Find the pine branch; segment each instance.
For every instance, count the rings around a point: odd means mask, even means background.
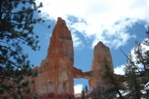
[[[106,58],[104,58],[104,61],[105,65],[108,75],[110,78],[112,82],[115,87],[117,92],[119,95],[121,99],[125,99],[124,98],[120,92],[118,87],[114,79],[114,78],[110,72],[110,69],[107,62]]]

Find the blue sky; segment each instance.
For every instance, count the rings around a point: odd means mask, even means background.
[[[41,8],[42,13],[38,16],[45,19],[46,21],[45,25],[51,25],[51,28],[49,29],[39,24],[35,26],[35,31],[39,36],[40,43],[41,47],[40,51],[33,52],[28,49],[25,51],[29,54],[29,58],[35,66],[40,66],[41,59],[45,59],[47,52],[48,47],[51,34],[58,17],[62,17],[65,20],[68,27],[72,34],[74,45],[74,56],[75,54],[74,66],[85,71],[89,71],[92,63],[93,55],[93,49],[97,42],[101,41],[110,48],[114,66],[116,72],[114,73],[123,74],[122,68],[126,61],[126,57],[121,53],[120,48],[127,54],[132,50],[135,44],[135,41],[143,42],[145,35],[146,29],[149,24],[149,15],[148,11],[149,7],[149,0],[64,0],[66,1],[58,0],[36,0],[43,3],[43,8]],[[83,79],[78,79],[80,80],[75,79],[74,83],[75,87],[75,92],[80,92],[83,85],[88,85],[87,80]]]

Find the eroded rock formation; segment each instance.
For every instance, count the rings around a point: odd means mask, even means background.
[[[59,17],[56,25],[54,29],[50,40],[50,44],[48,49],[48,53],[46,57],[46,59],[41,62],[41,66],[35,68],[38,70],[39,74],[37,78],[35,78],[35,82],[33,90],[36,93],[39,95],[39,99],[70,99],[68,98],[73,97],[74,92],[73,86],[73,75],[72,70],[73,72],[74,57],[73,44],[71,34],[66,25],[65,21],[60,18]]]
[[[109,48],[106,46],[101,42],[100,42],[95,46],[94,51],[94,58],[92,62],[91,70],[87,72],[83,72],[80,70],[76,68],[74,68],[74,77],[77,78],[84,78],[89,79],[89,84],[91,88],[96,88],[101,82],[102,84],[102,75],[104,74],[103,69],[104,71],[104,63],[105,65],[104,60],[105,59],[108,61],[109,65],[111,68],[112,69],[113,69],[113,65],[111,56]]]
[[[109,48],[106,46],[101,42],[100,42],[95,46],[94,51],[94,58],[92,62],[91,71],[94,72],[94,76],[93,77],[89,79],[89,84],[91,88],[95,88],[98,86],[96,85],[102,83],[102,76],[104,73],[105,65],[104,67],[105,63],[104,60],[106,59],[108,63],[108,64],[111,68],[112,71],[113,69],[113,65],[111,56]]]
[[[95,46],[94,51],[94,58],[92,62],[91,70],[87,72],[82,72],[82,70],[78,69],[73,66],[74,64],[74,57],[73,44],[71,34],[69,30],[66,25],[65,21],[60,18],[59,17],[55,27],[54,28],[52,35],[50,39],[50,44],[48,49],[48,53],[45,59],[45,60],[42,61],[40,67],[36,67],[35,69],[39,72],[38,76],[34,79],[35,81],[35,83],[31,86],[33,93],[34,93],[38,94],[39,98],[40,99],[73,99],[74,91],[73,87],[74,85],[73,78],[84,78],[89,79],[89,84],[91,88],[96,88],[98,84],[102,83],[102,79],[101,78],[103,74],[104,62],[104,58],[108,61],[112,69],[113,69],[112,59],[111,56],[109,48],[106,46],[101,42],[100,42]]]

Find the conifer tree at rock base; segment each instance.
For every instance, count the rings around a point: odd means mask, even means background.
[[[124,98],[120,92],[120,90],[123,90],[121,89],[125,90],[125,87],[122,82],[117,80],[116,77],[116,76],[113,71],[109,63],[106,59],[106,58],[102,61],[104,62],[104,66],[103,70],[104,74],[102,76],[102,83],[98,84],[98,86],[92,91],[90,96],[94,99],[112,99],[116,98],[117,94],[120,98],[120,99],[124,99]]]
[[[105,97],[107,98],[109,97],[106,97],[111,95],[110,99],[116,98],[116,97],[118,98],[116,95],[117,94],[119,93],[119,97],[121,99],[139,99],[143,98],[145,99],[149,99],[149,50],[144,50],[143,46],[149,47],[149,28],[146,33],[147,33],[147,35],[144,42],[143,43],[137,42],[135,47],[134,49],[134,53],[136,57],[134,57],[132,58],[131,54],[128,56],[124,55],[127,57],[127,62],[125,66],[125,75],[124,75],[127,85],[125,86],[123,86],[123,82],[119,82],[115,81],[113,73],[110,70],[108,62],[105,59],[105,70],[102,71],[105,71],[105,75],[103,75],[102,80],[103,80],[105,84],[101,85],[100,83],[100,87],[97,87],[95,91],[94,89],[92,92],[92,97],[98,99],[99,97],[104,99]],[[114,85],[114,90],[105,83],[107,82],[113,85]],[[107,88],[105,87],[110,88],[107,90],[103,90]],[[121,92],[120,91],[120,90],[125,92],[124,94]],[[139,65],[141,65],[142,68],[140,69]],[[136,59],[133,59],[134,58]],[[115,93],[115,96],[114,95]]]
[[[27,59],[28,55],[23,52],[23,47],[21,46],[27,46],[31,48],[31,49],[35,51],[39,49],[40,47],[38,44],[38,36],[34,33],[33,29],[35,24],[45,22],[41,18],[37,18],[34,14],[40,13],[40,10],[37,10],[42,6],[41,2],[38,6],[35,2],[35,0],[1,0],[0,3],[0,98],[4,98],[7,99],[11,97],[12,98],[22,98],[31,91],[28,86],[30,82],[26,81],[28,80],[22,80],[25,78],[30,76],[32,77],[36,75],[37,73],[32,71],[30,62]]]

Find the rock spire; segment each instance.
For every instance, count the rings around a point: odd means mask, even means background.
[[[35,80],[35,86],[34,90],[36,94],[37,92],[39,96],[39,99],[67,99],[72,98],[74,93],[73,84],[73,76],[72,69],[73,71],[74,58],[73,43],[70,31],[69,30],[66,25],[65,21],[61,18],[59,17],[57,22],[52,33],[52,35],[50,39],[50,44],[48,49],[48,53],[46,57],[46,59],[41,62],[41,66],[38,68],[39,74],[37,78]]]
[[[105,64],[104,59],[106,59],[108,63],[111,68],[111,70],[113,70],[113,66],[112,59],[110,51],[110,49],[101,42],[99,40],[98,44],[94,47],[94,57],[92,63],[91,70],[89,71],[92,71],[94,76],[89,79],[89,84],[91,88],[95,88],[100,84],[102,83],[102,76],[103,76],[105,72],[104,71],[105,67],[104,66]]]
[[[102,77],[104,73],[103,71],[104,69],[104,58],[106,59],[111,67],[112,71],[113,70],[113,66],[112,59],[109,48],[106,46],[101,42],[99,42],[94,48],[94,55],[91,68],[90,71],[85,72],[81,72],[83,71],[74,67],[73,71],[74,73],[74,78],[84,78],[89,79],[89,84],[92,89],[96,88],[98,85],[102,83]]]

